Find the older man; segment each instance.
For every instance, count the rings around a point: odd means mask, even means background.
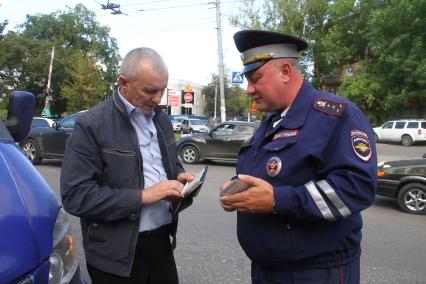
[[[170,200],[180,197],[184,182],[192,180],[194,173],[186,173],[178,160],[173,130],[166,114],[157,107],[166,88],[168,80],[168,72],[166,66],[158,53],[150,48],[140,48],[130,51],[125,57],[120,68],[119,87],[112,96],[79,117],[67,145],[61,175],[61,195],[64,208],[70,213],[80,217],[87,267],[93,283],[179,283],[170,236],[175,238],[177,222],[177,216],[173,216],[170,209]]]
[[[298,60],[299,52],[307,48],[307,43],[303,39],[280,33],[250,30],[237,32],[234,36],[235,43],[242,56],[244,68],[242,72],[248,80],[247,93],[256,103],[259,110],[269,112],[268,118],[261,124],[248,145],[241,150],[237,167],[237,179],[248,186],[248,190],[232,195],[223,196],[220,200],[223,208],[228,211],[238,210],[237,229],[239,242],[252,262],[252,283],[286,283],[301,284],[322,283],[326,284],[349,283],[359,283],[360,249],[362,220],[360,212],[372,204],[375,194],[377,160],[372,129],[362,112],[352,103],[346,99],[314,89],[302,76]],[[227,181],[222,188],[229,186]]]

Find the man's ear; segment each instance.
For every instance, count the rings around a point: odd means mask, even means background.
[[[292,67],[288,61],[287,60],[283,60],[281,63],[280,68],[281,76],[283,80],[284,83],[288,83],[290,81],[292,72]]]
[[[118,81],[120,89],[121,90],[127,89],[128,80],[127,79],[124,75],[119,75]]]

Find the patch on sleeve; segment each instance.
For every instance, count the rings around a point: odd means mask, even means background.
[[[368,137],[366,133],[359,130],[352,130],[351,133],[351,141],[354,152],[358,157],[364,161],[368,161],[371,157],[371,148],[370,143]]]
[[[347,104],[342,102],[334,101],[333,101],[329,99],[321,98],[315,101],[314,108],[319,111],[332,115],[337,116],[342,116]]]

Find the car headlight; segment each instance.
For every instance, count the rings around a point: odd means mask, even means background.
[[[66,212],[61,208],[58,214],[55,225],[53,235],[53,251],[49,259],[50,265],[49,280],[49,284],[65,284],[71,281],[78,267],[78,261],[74,254],[75,246],[74,240],[70,232],[70,222]]]

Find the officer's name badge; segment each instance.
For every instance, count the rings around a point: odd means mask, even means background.
[[[273,136],[272,140],[280,139],[283,138],[287,138],[294,137],[298,135],[298,130],[283,130],[278,132]]]
[[[343,113],[345,109],[347,104],[346,103],[330,100],[331,99],[320,98],[315,101],[314,106],[315,109],[324,113],[336,116],[341,116]]]
[[[352,130],[351,133],[351,141],[354,152],[358,157],[364,161],[368,161],[371,157],[371,148],[368,136],[366,133],[359,130]]]

